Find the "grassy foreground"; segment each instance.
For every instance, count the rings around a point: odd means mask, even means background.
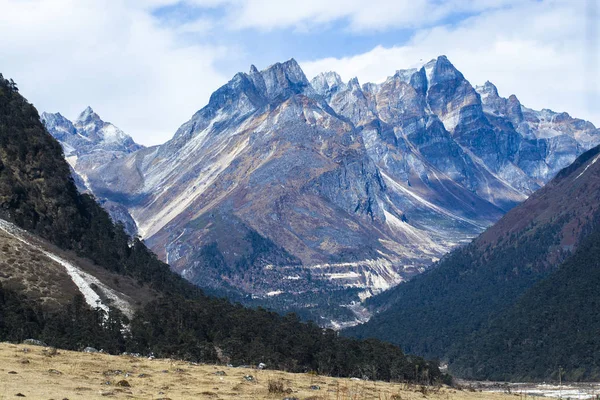
[[[92,354],[59,350],[54,355],[52,349],[35,346],[0,343],[0,399],[12,399],[20,397],[45,400],[118,398],[151,399],[275,399],[291,398],[319,400],[351,400],[374,399],[380,400],[445,399],[469,400],[474,399],[506,399],[515,397],[509,395],[463,391],[447,388],[425,388],[420,386],[325,377],[306,374],[294,374],[277,371],[225,367],[212,365],[194,365],[186,362],[163,359],[136,358],[129,356],[114,356],[96,353]],[[254,378],[250,382],[244,378],[249,374]]]

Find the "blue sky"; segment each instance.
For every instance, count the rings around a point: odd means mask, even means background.
[[[105,119],[114,123],[141,143],[148,145],[161,143],[169,139],[180,125],[207,103],[210,94],[239,71],[248,72],[251,63],[262,69],[275,62],[295,58],[310,78],[322,71],[335,70],[347,81],[356,75],[361,82],[380,82],[399,69],[417,66],[444,53],[474,85],[490,80],[496,84],[502,96],[516,94],[524,105],[534,108],[549,108],[600,123],[600,107],[598,30],[590,22],[600,19],[590,17],[598,0],[399,0],[153,0],[0,0],[0,36],[12,40],[0,40],[1,72],[19,83],[22,93],[42,111],[59,112],[72,119],[89,104]]]
[[[302,26],[294,25],[276,28],[252,26],[237,30],[220,29],[186,34],[184,39],[191,43],[198,42],[209,42],[240,50],[234,57],[235,63],[230,59],[217,61],[217,68],[231,76],[241,70],[245,71],[244,67],[254,64],[259,68],[268,66],[276,62],[293,58],[300,60],[316,60],[330,57],[341,58],[367,52],[378,46],[390,47],[403,45],[415,34],[416,28],[402,25],[385,27],[385,29],[368,29],[354,30],[350,28],[351,19],[344,15],[325,22]],[[158,7],[152,10],[152,15],[165,26],[206,20],[215,21],[227,19],[226,5],[205,7],[181,1],[176,3]],[[455,13],[451,13],[424,26],[444,25],[452,26],[479,13],[459,10]],[[368,7],[368,2],[364,1],[364,7]]]
[[[271,30],[265,30],[248,28],[233,31],[221,30],[214,32],[189,34],[186,40],[218,43],[233,48],[238,47],[240,50],[239,59],[233,64],[223,60],[220,66],[232,74],[238,71],[238,64],[266,66],[279,61],[293,58],[310,60],[331,57],[346,57],[368,51],[379,45],[386,46],[394,46],[403,44],[415,33],[413,28],[393,27],[384,31],[365,31],[355,32],[348,29],[348,18],[336,20],[314,26],[309,29],[299,29],[295,26]],[[176,24],[206,18],[212,20],[225,17],[223,8],[200,8],[180,2],[175,4],[157,8],[153,11],[153,15],[164,24]],[[447,22],[452,23],[460,20],[460,16],[454,16]]]

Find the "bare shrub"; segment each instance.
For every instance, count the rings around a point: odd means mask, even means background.
[[[281,394],[286,392],[284,386],[284,384],[282,380],[275,380],[269,379],[268,382],[268,392],[272,394]]]

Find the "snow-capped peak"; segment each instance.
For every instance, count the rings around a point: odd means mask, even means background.
[[[47,129],[55,138],[61,142],[66,153],[80,155],[95,153],[101,150],[113,153],[126,154],[139,149],[142,147],[134,142],[133,139],[120,129],[112,124],[104,121],[96,114],[92,108],[88,106],[85,110],[81,112],[75,122],[73,123],[58,113],[54,114],[50,113],[42,113],[41,118]]]
[[[495,98],[499,97],[498,91],[496,86],[492,83],[490,81],[486,81],[483,86],[476,86],[475,89],[480,95],[483,99],[489,97],[487,96],[491,96]]]
[[[89,106],[88,106],[78,117],[74,124],[79,134],[97,143],[101,142],[118,143],[132,142],[132,139],[123,131],[111,123],[103,121],[97,113]]]
[[[81,112],[76,120],[76,122],[82,122],[87,121],[91,119],[100,119],[99,117],[90,106],[87,106],[85,110]]]

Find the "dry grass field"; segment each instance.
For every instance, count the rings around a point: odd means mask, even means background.
[[[427,388],[414,385],[395,384],[326,377],[307,374],[294,374],[277,371],[225,367],[212,365],[197,365],[175,360],[137,358],[129,356],[113,356],[96,353],[92,354],[59,350],[56,354],[43,347],[0,343],[0,399],[13,399],[18,398],[62,400],[120,398],[143,399],[274,399],[351,400],[374,399],[380,400],[449,399],[465,400],[486,399],[514,399],[515,396],[457,390],[449,388]],[[246,380],[246,376],[252,376],[253,380]]]

